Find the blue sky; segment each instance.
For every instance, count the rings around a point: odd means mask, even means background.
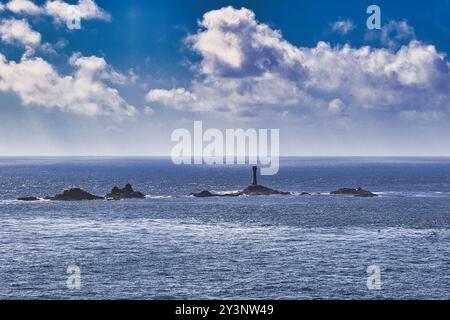
[[[192,128],[192,120],[203,120],[205,127],[230,128],[280,128],[282,155],[450,155],[449,133],[450,91],[449,53],[450,49],[450,1],[306,1],[215,1],[211,0],[149,1],[114,1],[110,0],[52,1],[0,0],[0,155],[163,155],[171,153],[170,133],[177,128]],[[366,7],[376,3],[382,12],[382,30],[368,31]],[[81,16],[81,30],[71,30],[66,25],[67,18],[74,11]]]

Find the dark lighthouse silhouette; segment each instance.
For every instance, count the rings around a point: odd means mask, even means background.
[[[253,174],[252,182],[252,186],[257,186],[257,166],[253,166],[252,168]]]

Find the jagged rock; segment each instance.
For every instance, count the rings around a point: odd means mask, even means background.
[[[349,188],[343,188],[336,191],[331,192],[332,195],[352,195],[358,197],[375,197],[379,196],[369,191],[365,190],[360,187],[359,187],[355,189]]]
[[[311,195],[311,194],[307,192],[303,192],[299,195],[303,196],[307,196]]]
[[[133,190],[131,184],[128,184],[122,189],[115,187],[110,191],[112,192],[108,194],[104,197],[108,200],[134,199],[133,198],[141,199],[145,198],[145,194]]]
[[[47,197],[43,199],[61,201],[72,201],[91,200],[95,200],[104,199],[104,198],[99,196],[93,195],[85,191],[80,188],[71,188],[73,189],[66,190],[61,194],[57,195],[53,197]]]

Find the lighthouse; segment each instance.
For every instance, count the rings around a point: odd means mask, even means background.
[[[257,182],[257,166],[253,166],[252,168],[253,172],[252,182],[252,186],[256,186],[258,185]]]

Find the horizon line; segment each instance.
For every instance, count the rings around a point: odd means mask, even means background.
[[[24,158],[43,157],[48,158],[52,157],[57,158],[171,158],[171,155],[65,155],[57,154],[53,155],[49,154],[36,155],[30,154],[4,155],[0,154],[0,158]],[[444,158],[450,158],[450,154],[444,155],[398,155],[394,154],[376,155],[363,155],[335,155],[331,154],[329,155],[280,155],[279,158],[309,158],[313,157],[318,158],[326,158],[330,157],[343,158],[352,158],[350,157],[359,158],[367,157],[390,158],[394,157],[401,158]],[[191,157],[193,158],[201,158],[201,156],[197,157]],[[206,158],[211,158],[209,157],[203,157]]]

